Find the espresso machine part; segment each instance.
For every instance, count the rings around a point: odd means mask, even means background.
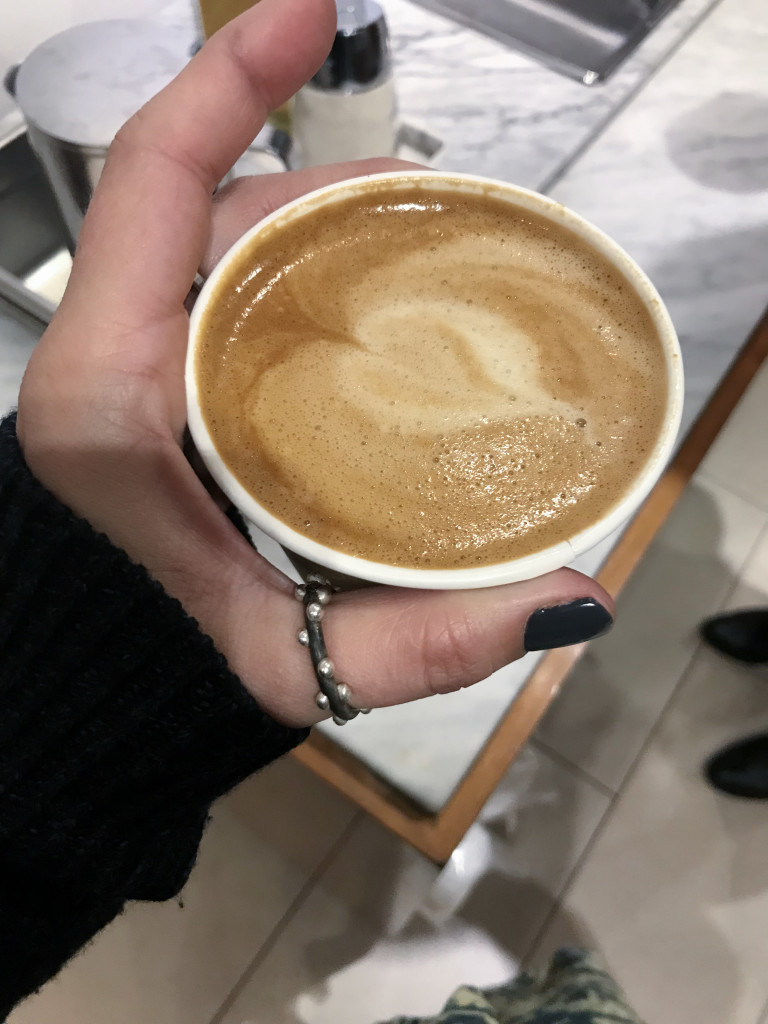
[[[373,0],[337,0],[337,31],[330,54],[320,70],[297,95],[295,102],[294,129],[300,163],[305,166],[370,157],[393,156],[397,145],[396,103],[388,29],[382,8]]]
[[[88,204],[103,168],[109,146],[122,124],[174,77],[189,60],[189,38],[177,28],[136,19],[93,22],[72,27],[40,44],[26,59],[6,76],[5,86],[17,102],[27,122],[29,140],[48,177],[74,248]]]

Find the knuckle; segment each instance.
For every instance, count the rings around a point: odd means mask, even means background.
[[[268,110],[274,110],[282,100],[276,93],[272,75],[266,74],[263,61],[254,60],[253,47],[253,32],[249,26],[244,26],[238,19],[234,19],[226,25],[224,30],[216,33],[208,45],[219,48],[239,79],[245,95],[251,99],[254,95],[259,97]]]
[[[429,617],[424,624],[421,640],[421,647],[423,652],[426,690],[432,694],[448,693],[475,682],[480,678],[477,652],[478,626],[469,615],[452,611],[443,611],[438,614]]]
[[[144,108],[140,108],[121,126],[113,138],[108,151],[108,159],[112,162],[117,157],[125,153],[130,152],[142,143],[146,116]]]

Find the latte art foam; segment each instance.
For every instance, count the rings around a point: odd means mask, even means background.
[[[226,273],[202,322],[197,367],[201,405],[208,429],[227,467],[266,509],[297,531],[329,547],[376,562],[429,569],[462,568],[508,561],[565,540],[600,519],[624,494],[642,468],[661,432],[667,395],[664,351],[651,317],[630,283],[575,233],[486,194],[469,196],[431,189],[416,179],[406,191],[375,181],[361,194],[267,229]]]

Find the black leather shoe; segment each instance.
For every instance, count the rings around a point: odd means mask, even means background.
[[[701,636],[715,649],[740,661],[751,664],[768,663],[768,608],[760,608],[719,615],[704,621],[700,627]]]
[[[714,754],[705,765],[705,775],[714,788],[727,794],[757,800],[768,800],[768,733],[762,733],[730,744]]]

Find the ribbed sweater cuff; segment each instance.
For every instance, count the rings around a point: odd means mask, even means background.
[[[162,898],[175,892],[189,871],[209,803],[253,772],[298,744],[308,733],[279,725],[261,710],[199,627],[144,569],[59,502],[29,473],[17,442],[14,416],[0,423],[0,821],[0,850],[29,878],[39,868],[78,887],[82,883],[129,898]]]

